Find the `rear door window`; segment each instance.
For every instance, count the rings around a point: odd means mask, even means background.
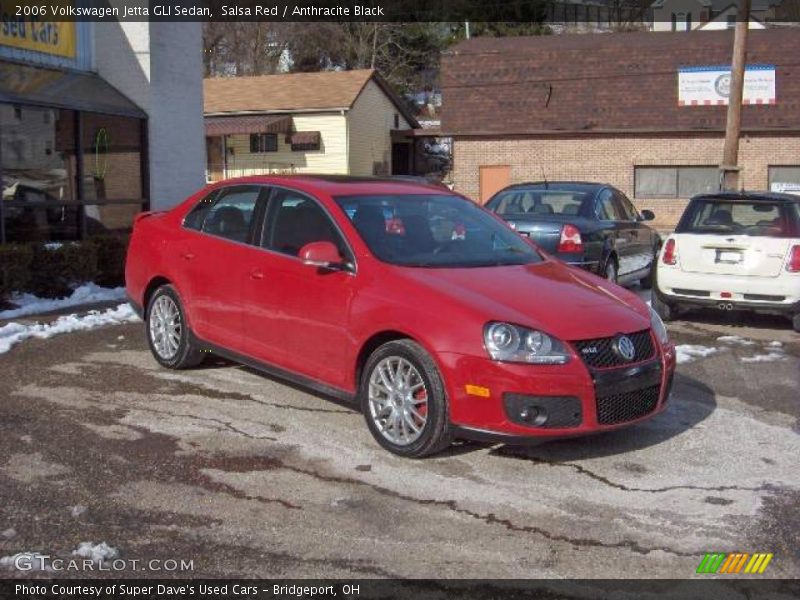
[[[716,234],[743,235],[769,237],[790,237],[793,233],[793,228],[790,222],[787,207],[781,203],[757,200],[753,201],[714,199],[697,199],[692,202],[677,229],[678,233]]]
[[[611,190],[606,189],[600,192],[597,202],[596,211],[598,219],[606,221],[621,221],[625,219],[621,211],[622,210],[614,197],[614,195]]]
[[[263,188],[259,186],[234,186],[220,189],[202,199],[192,210],[184,220],[184,226],[205,233],[240,243],[247,243],[248,241],[259,196]]]

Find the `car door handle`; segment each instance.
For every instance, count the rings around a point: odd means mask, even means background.
[[[181,258],[185,259],[186,260],[192,260],[195,256],[196,255],[190,252],[184,252],[180,254]]]
[[[264,279],[264,275],[263,272],[257,269],[253,269],[255,270],[250,271],[250,278],[254,280],[260,280]]]

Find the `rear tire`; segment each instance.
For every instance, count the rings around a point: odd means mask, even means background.
[[[652,288],[654,281],[656,267],[658,254],[656,254],[652,262],[651,261],[650,269],[647,276],[639,280],[640,287],[645,290]]]
[[[651,305],[660,318],[665,322],[673,321],[677,315],[677,310],[672,306],[662,301],[657,294],[655,288],[651,292]]]
[[[612,254],[607,260],[604,267],[602,276],[607,280],[611,282],[616,284],[618,281],[618,266],[615,258]]]
[[[384,448],[397,455],[410,458],[420,458],[434,454],[448,447],[452,440],[449,423],[446,395],[441,377],[435,363],[423,348],[411,340],[395,340],[382,345],[369,357],[363,370],[359,390],[359,400],[368,428],[377,442]]]
[[[170,285],[164,285],[155,290],[149,301],[145,315],[146,330],[149,347],[154,357],[162,366],[172,369],[185,369],[199,365],[203,360],[205,355],[198,347],[194,337],[188,325],[182,304],[176,289]]]
[[[793,317],[793,318],[792,322],[794,331],[800,333],[800,312]]]

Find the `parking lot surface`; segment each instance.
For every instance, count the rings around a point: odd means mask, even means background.
[[[684,350],[669,410],[644,424],[609,434],[525,448],[461,443],[438,457],[417,461],[399,459],[378,448],[356,410],[224,361],[211,359],[199,369],[175,372],[159,368],[148,352],[141,323],[20,343],[0,359],[0,557],[30,551],[68,559],[82,542],[107,543],[128,560],[193,560],[192,576],[331,577],[691,577],[706,552],[774,552],[765,577],[800,577],[800,424],[800,339],[783,320],[752,317],[727,321],[710,316],[697,322],[678,322],[669,329]],[[146,571],[135,575],[163,577],[174,573]],[[7,566],[1,576],[24,576]]]

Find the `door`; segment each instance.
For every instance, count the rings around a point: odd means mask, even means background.
[[[510,166],[504,166],[495,165],[491,166],[479,166],[480,203],[484,204],[497,192],[509,185],[511,180],[511,170]]]
[[[271,192],[261,239],[264,250],[248,262],[248,270],[260,276],[246,278],[243,299],[246,308],[244,318],[249,354],[315,380],[343,389],[352,389],[352,343],[348,335],[349,312],[356,277],[353,271],[332,271],[304,264],[298,257],[301,248],[310,242],[329,241],[338,247],[343,261],[355,264],[352,253],[331,217],[316,199],[295,190],[275,187]]]
[[[172,259],[180,278],[179,288],[187,304],[193,330],[200,338],[232,350],[241,350],[242,314],[241,300],[242,282],[246,274],[246,266],[255,250],[250,244],[259,198],[263,190],[261,186],[232,186],[220,190],[200,201],[184,220],[185,236],[175,245],[176,255]]]
[[[617,190],[615,194],[625,226],[630,230],[630,239],[631,257],[628,273],[641,272],[647,273],[655,257],[654,249],[655,243],[653,230],[642,222],[639,213],[628,198],[621,192]]]
[[[621,207],[612,189],[606,188],[598,193],[595,209],[598,220],[602,221],[602,226],[610,242],[610,246],[615,250],[618,261],[618,278],[632,271],[633,258],[637,251],[638,240],[637,233],[632,230],[631,223],[626,220]]]
[[[207,160],[207,170],[208,180],[211,182],[221,181],[224,177],[224,155],[223,150],[224,138],[219,136],[206,138]]]
[[[392,143],[392,165],[391,167],[393,175],[411,175],[411,145],[408,143]]]

